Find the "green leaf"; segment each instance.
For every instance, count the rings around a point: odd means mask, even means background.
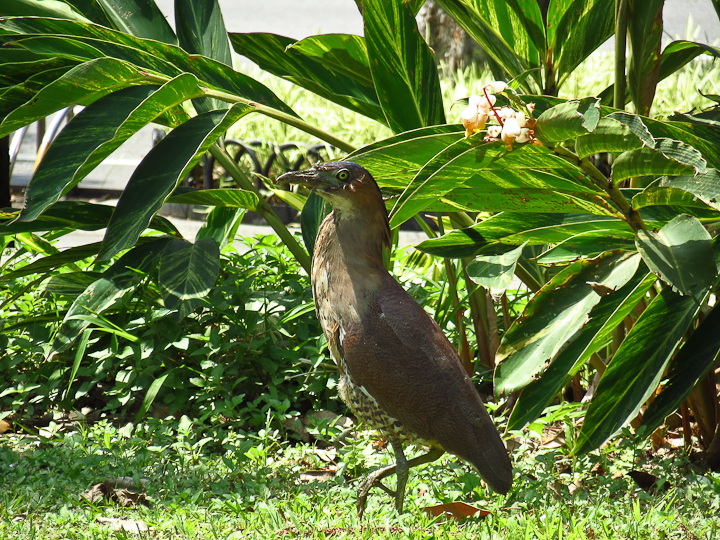
[[[174,239],[168,242],[159,258],[158,275],[158,281],[166,308],[172,310],[177,310],[179,319],[183,318],[194,311],[202,302],[202,298],[206,296],[215,284],[220,271],[220,254],[218,245],[214,238],[202,238],[194,244],[178,239]]]
[[[472,227],[460,230],[455,230],[439,238],[424,241],[415,248],[436,256],[453,258],[471,256],[483,247],[499,242],[508,245],[519,245],[527,241],[529,245],[557,243],[583,232],[594,230],[603,230],[608,237],[617,237],[622,239],[633,238],[633,234],[623,220],[601,216],[592,216],[580,214],[542,214],[511,212],[505,212],[494,216]]]
[[[73,383],[83,357],[85,353],[92,330],[88,329],[83,332],[78,345],[68,381],[68,385],[62,397],[63,401],[67,398]]]
[[[198,190],[186,191],[180,194],[172,195],[167,201],[168,203],[212,206],[238,208],[242,208],[252,210],[256,209],[259,201],[258,197],[255,193],[238,189],[209,189],[205,190]]]
[[[706,174],[691,176],[680,176],[673,178],[662,178],[657,185],[660,188],[669,188],[682,190],[693,195],[706,204],[720,211],[720,173],[715,169],[708,169]]]
[[[547,145],[573,138],[593,131],[600,120],[600,113],[599,100],[595,98],[585,98],[581,100],[572,100],[553,107],[545,111],[538,117],[534,133],[543,144]]]
[[[657,138],[655,148],[642,148],[626,152],[618,156],[612,166],[612,179],[616,183],[629,178],[651,175],[666,175],[675,176],[706,172],[706,162],[699,151],[684,143],[671,139]]]
[[[194,164],[223,133],[242,117],[253,110],[250,106],[237,104],[228,110],[208,112],[197,116],[174,130],[151,150],[136,169],[120,197],[108,227],[98,259],[106,260],[123,249],[131,247],[145,229],[153,216],[161,207],[177,184],[187,173]]]
[[[53,113],[70,105],[79,104],[88,104],[109,93],[129,85],[140,84],[148,84],[145,74],[141,73],[133,66],[122,61],[111,58],[100,58],[75,67],[38,92],[34,98],[5,117],[0,126],[0,138],[21,127]]]
[[[330,213],[331,209],[326,201],[315,192],[312,192],[303,206],[301,216],[301,228],[304,244],[309,254],[314,254],[315,242],[320,226],[327,215]]]
[[[567,383],[569,379],[581,370],[592,355],[611,341],[613,332],[632,311],[656,281],[654,274],[649,274],[645,265],[641,264],[632,279],[621,288],[601,298],[600,302],[590,311],[587,322],[578,337],[572,339],[568,346],[558,355],[539,377],[528,384],[523,390],[512,412],[507,429],[520,429],[540,416],[545,408]]]
[[[501,294],[510,284],[513,278],[517,261],[522,256],[522,251],[526,244],[522,244],[517,248],[500,255],[479,256],[467,265],[467,273],[471,280],[476,283],[492,290],[493,294]]]
[[[623,238],[612,234],[614,231],[601,230],[582,232],[566,239],[545,251],[534,260],[539,264],[553,265],[569,263],[581,258],[589,258],[594,257],[605,251],[620,249],[631,251],[635,249],[634,239],[630,234]]]
[[[713,284],[717,275],[710,235],[697,218],[686,215],[679,215],[656,233],[643,230],[638,231],[636,237],[637,248],[650,269],[683,295],[703,295],[705,290]]]
[[[419,34],[412,10],[408,4],[390,0],[363,0],[363,14],[369,63],[379,100],[389,126],[396,133],[432,125],[445,124],[445,119],[439,78],[435,64],[434,54]]]
[[[709,209],[707,204],[691,193],[687,191],[673,187],[661,187],[659,183],[654,183],[632,197],[632,208],[636,210],[650,206],[666,206],[685,207]]]
[[[245,212],[245,208],[235,208],[218,206],[209,213],[206,221],[201,227],[196,235],[195,241],[205,238],[214,238],[221,250],[226,246],[228,242],[234,239]]]
[[[337,74],[355,80],[367,88],[374,88],[372,76],[369,66],[366,46],[364,38],[360,36],[345,34],[325,34],[327,35],[311,36],[289,45],[289,50],[296,51],[317,62]]]
[[[295,40],[278,35],[261,33],[245,34],[230,33],[230,40],[237,53],[247,57],[264,70],[290,81],[342,106],[385,124],[386,120],[379,103],[374,86],[327,68],[313,57],[294,49]]]
[[[26,265],[4,274],[0,277],[0,281],[6,281],[33,274],[40,273],[45,273],[60,267],[66,265],[95,256],[99,250],[101,243],[98,242],[79,246],[75,246],[54,254],[36,260]]]
[[[590,310],[602,299],[588,282],[598,283],[611,289],[620,288],[632,278],[640,262],[639,255],[620,252],[607,252],[594,259],[577,261],[559,273],[530,300],[522,315],[510,328],[504,336],[497,353],[497,367],[495,373],[495,388],[497,393],[511,392],[526,386],[541,369],[545,363],[551,361],[570,338],[583,326]]]
[[[581,455],[598,448],[637,415],[645,401],[653,394],[673,353],[681,341],[695,316],[702,305],[701,298],[690,296],[680,296],[667,287],[653,299],[632,328],[613,357],[596,390],[595,396],[591,402],[575,447],[572,454]]]
[[[628,126],[622,124],[616,120],[609,118],[602,118],[593,132],[588,134],[577,137],[575,145],[575,151],[579,158],[583,159],[593,154],[606,152],[615,153],[619,153],[638,148],[643,147],[643,142],[632,132]]]
[[[545,47],[538,48],[538,44],[544,41],[542,24],[538,22],[538,7],[534,1],[506,2],[502,0],[493,0],[485,2],[474,0],[435,0],[437,4],[449,15],[478,43],[497,69],[492,69],[498,78],[511,79],[529,70],[543,66],[540,54],[544,54]],[[541,74],[534,70],[531,75],[536,84],[530,88],[535,92],[540,92]]]
[[[60,274],[56,274],[44,280],[38,287],[38,292],[47,292],[60,295],[77,297],[81,294],[94,282],[101,278],[101,274],[96,272],[80,271],[82,272],[65,272]]]
[[[156,379],[152,382],[143,401],[142,405],[135,418],[136,423],[140,422],[148,412],[157,395],[166,379],[174,370],[172,369],[167,372]]]
[[[141,128],[159,116],[176,107],[187,98],[200,93],[197,80],[193,75],[185,74],[169,82],[159,89],[154,86],[137,86],[123,89],[102,98],[87,107],[76,116],[54,140],[34,174],[27,188],[25,207],[19,217],[19,221],[32,221],[70,189],[77,184],[109,155]]]
[[[178,42],[175,34],[154,0],[96,0],[99,4],[114,27],[122,32],[142,38],[151,39],[170,44],[176,45]]]
[[[550,4],[547,16],[548,51],[552,51],[555,78],[559,87],[576,67],[609,38],[614,34],[615,8],[615,0],[553,0]]]
[[[108,55],[127,60],[147,62],[149,65],[139,64],[143,69],[148,69],[152,66],[163,70],[164,76],[175,77],[180,71],[193,74],[205,85],[248,100],[262,104],[298,118],[295,113],[264,85],[220,62],[203,56],[191,55],[176,46],[152,40],[139,38],[96,25],[56,19],[17,18],[0,21],[0,27],[22,34],[56,34],[69,36],[77,43],[88,42],[99,53],[98,47],[102,47]],[[45,39],[57,47],[63,43],[63,39]],[[51,47],[50,52],[57,56],[57,50]]]
[[[102,277],[88,286],[82,294],[76,298],[66,314],[51,347],[50,355],[63,351],[72,345],[74,341],[89,325],[91,320],[81,318],[87,315],[99,314],[115,305],[124,294],[133,289],[142,278],[142,274],[137,271],[147,272],[164,248],[169,239],[161,238],[138,246],[118,259],[113,266],[104,272]]]
[[[649,119],[644,119],[639,116],[628,113],[624,111],[617,111],[607,115],[606,119],[614,120],[625,126],[643,142],[644,146],[651,148],[655,148],[655,140],[653,137],[644,121]]]
[[[11,16],[22,16],[49,17],[65,19],[71,19],[86,22],[90,22],[65,2],[53,0],[3,0],[2,7],[0,7],[0,16],[4,17]]]
[[[655,96],[656,86],[659,80],[660,72],[660,53],[663,28],[662,15],[664,0],[631,0],[629,4],[628,23],[628,30],[630,50],[627,73],[628,88],[637,112],[644,115],[648,114]]]
[[[443,126],[433,126],[405,132],[363,147],[348,155],[346,159],[358,163],[371,172],[378,183],[382,187],[394,187],[404,189],[425,164],[448,146],[462,138],[464,134],[464,128],[460,125],[447,125]]]
[[[220,7],[217,0],[175,0],[175,16],[179,45],[187,52],[208,57],[232,67],[232,55],[228,36]],[[213,99],[198,99],[193,102],[198,112],[205,112],[216,109],[227,108],[229,104]]]
[[[647,434],[652,433],[662,424],[666,417],[674,411],[684,402],[699,380],[706,376],[714,366],[715,362],[720,351],[720,303],[716,305],[702,321],[671,362],[668,371],[666,383],[659,395],[657,395],[644,414],[641,425],[647,427]]]

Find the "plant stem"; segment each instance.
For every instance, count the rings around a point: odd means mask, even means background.
[[[627,15],[628,9],[627,0],[616,0],[615,50],[615,72],[614,95],[614,107],[622,110],[625,106],[626,82],[626,54],[627,32]]]
[[[267,222],[275,231],[297,260],[303,267],[310,276],[311,270],[311,260],[309,255],[288,230],[257,189],[255,185],[251,182],[225,150],[215,144],[210,147],[210,152],[232,177],[240,188],[254,193],[258,196],[259,202],[255,211],[264,217]]]
[[[607,179],[588,159],[581,159],[575,154],[561,145],[550,147],[557,155],[576,165],[584,171],[597,186],[607,192],[613,202],[619,208],[622,217],[634,231],[643,230],[647,230],[647,227],[639,214],[630,204],[624,196],[617,185]]]

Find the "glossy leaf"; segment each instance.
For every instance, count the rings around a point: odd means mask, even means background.
[[[228,66],[232,67],[232,55],[227,32],[218,0],[175,0],[175,18],[179,45],[187,52],[211,58]],[[215,99],[204,98],[193,100],[197,112],[201,112],[228,107],[228,103]]]
[[[493,72],[498,78],[508,80],[531,69],[541,67],[542,62],[537,44],[545,41],[544,30],[538,22],[538,7],[528,2],[506,2],[502,0],[493,0],[486,2],[475,0],[437,0],[436,3],[460,25],[482,48],[494,66]],[[540,91],[541,75],[534,71],[531,75],[535,85],[531,87],[533,91]],[[534,26],[532,36],[527,30]],[[523,8],[526,8],[527,16],[523,15]]]
[[[643,142],[644,146],[651,148],[655,148],[655,140],[644,121],[648,119],[622,111],[616,111],[606,116],[607,119],[614,120],[625,126],[636,136]]]
[[[349,34],[327,34],[325,35],[311,36],[291,44],[289,48],[310,58],[336,73],[348,78],[353,79],[368,88],[373,88],[373,81],[368,61],[367,48],[363,37]]]
[[[652,433],[662,424],[666,417],[676,410],[687,397],[696,385],[698,381],[707,375],[713,367],[720,350],[720,304],[716,304],[682,347],[670,364],[667,375],[667,380],[661,392],[657,395],[644,414],[641,425],[647,427],[647,434]]]
[[[64,2],[55,0],[44,0],[40,2],[36,0],[3,0],[0,10],[0,16],[19,16],[50,17],[68,19],[87,22],[90,22],[76,10]]]
[[[598,304],[589,313],[587,322],[580,333],[552,362],[537,379],[529,383],[523,390],[512,412],[507,429],[520,429],[540,416],[545,408],[575,374],[580,371],[592,355],[611,341],[613,332],[632,311],[656,281],[655,275],[648,274],[646,265],[641,264],[632,279],[621,288],[601,298]]]
[[[138,423],[142,420],[149,410],[157,395],[164,383],[167,377],[171,374],[173,369],[154,379],[149,388],[138,412],[135,418],[135,422]]]
[[[565,79],[576,67],[609,38],[614,34],[615,0],[553,0],[550,4],[547,15],[548,39],[548,50],[552,52],[554,67],[555,78],[560,86]]]
[[[720,211],[720,173],[715,169],[709,169],[705,174],[693,176],[680,176],[673,178],[664,178],[657,184],[659,188],[668,188],[679,189],[691,194],[708,205]]]
[[[464,128],[460,125],[445,125],[443,126],[432,126],[402,133],[363,147],[348,155],[346,159],[358,163],[371,172],[378,183],[381,187],[404,188],[428,161],[447,147],[460,139],[464,136]]]
[[[598,98],[585,98],[581,100],[574,100],[563,103],[547,110],[538,117],[534,133],[537,138],[546,145],[570,139],[593,131],[600,120],[600,108]]]
[[[584,324],[588,314],[601,298],[588,282],[595,282],[611,289],[621,288],[634,276],[641,259],[637,254],[628,254],[621,252],[607,252],[594,259],[577,261],[560,272],[529,301],[523,313],[504,335],[496,356],[495,390],[498,394],[515,391],[530,383],[546,362],[552,361],[562,347]]]
[[[686,215],[679,215],[657,232],[641,230],[637,232],[636,241],[637,248],[649,268],[683,295],[700,295],[713,284],[717,276],[717,268],[715,264],[710,235],[697,218]]]
[[[239,189],[208,189],[206,190],[194,190],[172,195],[167,201],[168,203],[179,204],[201,205],[222,207],[241,208],[252,210],[256,209],[259,201],[258,196],[252,192]]]
[[[38,92],[32,101],[20,107],[5,117],[0,126],[0,137],[4,136],[21,127],[73,104],[87,104],[109,93],[129,85],[142,84],[149,84],[146,75],[133,66],[113,58],[100,58],[75,67],[53,82]]]
[[[329,69],[312,57],[294,49],[295,40],[280,35],[261,33],[246,34],[230,33],[230,40],[237,53],[247,57],[264,70],[290,81],[342,106],[385,124],[386,120],[378,101],[377,95],[373,85],[337,73]]]
[[[669,360],[682,339],[702,304],[701,299],[693,296],[681,296],[667,287],[653,299],[624,339],[601,379],[587,413],[573,453],[577,455],[582,455],[599,447],[636,416],[645,402],[656,389]]]
[[[207,295],[216,282],[220,268],[220,254],[218,245],[214,238],[203,238],[198,240],[193,244],[184,240],[174,239],[168,242],[159,258],[158,267],[158,281],[166,308],[177,311],[179,320],[193,312],[202,302],[202,298]]]
[[[369,63],[380,105],[385,115],[389,127],[397,133],[432,125],[445,124],[445,119],[439,78],[433,53],[420,35],[410,5],[392,0],[363,0],[363,15]]]
[[[683,175],[706,172],[706,163],[701,153],[692,147],[679,141],[661,138],[656,140],[655,148],[641,148],[623,153],[618,156],[612,166],[612,179],[616,183],[629,178],[651,175]]]
[[[98,253],[101,243],[99,242],[89,244],[71,247],[63,251],[58,252],[34,261],[26,265],[9,272],[5,273],[0,277],[0,281],[6,281],[29,275],[48,272],[57,268],[85,259],[93,257]]]
[[[629,233],[624,237],[612,234],[613,231],[607,231],[602,229],[585,232],[572,236],[548,249],[534,260],[539,264],[553,265],[569,263],[581,258],[588,258],[596,256],[605,251],[620,249],[631,251],[635,249],[634,239]]]
[[[227,110],[210,112],[199,115],[175,129],[151,150],[136,169],[120,197],[103,241],[103,248],[98,256],[99,260],[107,260],[121,250],[132,246],[146,227],[152,217],[160,208],[175,187],[178,181],[184,177],[200,156],[206,152],[210,145],[238,120],[253,109],[248,106],[238,104]]]
[[[467,273],[471,280],[476,283],[492,290],[493,294],[501,294],[510,284],[513,278],[517,262],[521,256],[525,243],[517,248],[500,255],[490,255],[477,257],[467,265]]]
[[[663,30],[663,24],[662,15],[664,0],[630,0],[629,4],[628,25],[628,30],[630,50],[627,73],[628,89],[637,112],[644,115],[648,114],[655,96],[656,86],[659,80],[660,70],[661,43]]]
[[[177,37],[162,13],[157,6],[154,0],[97,0],[114,27],[122,32],[142,38],[151,39],[171,44],[177,44]]]
[[[240,208],[217,206],[208,214],[205,222],[198,231],[196,235],[195,241],[205,238],[213,238],[220,247],[221,251],[230,242],[234,240],[238,229],[246,211],[244,208]]]
[[[419,250],[436,256],[453,258],[471,256],[486,246],[498,242],[508,245],[519,245],[527,241],[529,245],[537,245],[560,242],[583,232],[602,229],[608,237],[633,238],[633,233],[623,220],[602,216],[592,216],[580,214],[544,214],[505,212],[497,215],[469,228],[458,230],[454,230],[439,238],[424,241],[415,247]]]
[[[27,188],[25,207],[19,217],[19,221],[32,221],[69,189],[78,183],[117,148],[140,129],[159,116],[173,109],[183,114],[179,105],[187,98],[201,94],[197,80],[193,75],[185,74],[168,82],[161,88],[154,86],[137,86],[123,89],[101,98],[87,107],[75,117],[55,139],[35,172]]]
[[[635,195],[632,200],[632,205],[633,209],[639,209],[650,206],[670,206],[709,209],[708,205],[700,199],[691,193],[674,187],[665,187],[655,183],[646,188],[641,192]]]
[[[577,137],[575,144],[575,153],[582,159],[594,154],[607,152],[614,153],[621,153],[630,150],[643,147],[643,143],[627,126],[622,124],[616,120],[609,118],[602,118],[593,132],[588,134]]]
[[[204,84],[251,101],[256,102],[297,117],[295,113],[266,87],[252,78],[236,71],[221,62],[202,56],[189,54],[176,46],[152,40],[139,38],[96,25],[57,19],[18,18],[0,22],[0,27],[22,34],[54,34],[72,36],[73,41],[81,43],[85,40],[90,44],[103,47],[112,56],[120,56],[120,59],[131,58],[135,61],[147,61],[159,69],[163,69],[166,76],[175,77],[180,71],[194,74]],[[53,43],[57,46],[62,45],[62,40],[55,39]],[[147,70],[149,66],[139,65]],[[56,54],[57,50],[49,49]]]

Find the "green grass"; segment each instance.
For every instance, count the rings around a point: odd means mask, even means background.
[[[97,518],[140,520],[150,528],[143,538],[427,538],[431,537],[520,539],[535,538],[609,539],[614,538],[720,538],[720,474],[699,475],[682,454],[667,454],[648,459],[649,454],[621,439],[619,445],[573,461],[563,449],[538,448],[537,440],[523,438],[514,453],[515,485],[506,498],[487,491],[471,467],[449,456],[412,472],[406,496],[406,512],[398,516],[387,495],[377,490],[371,494],[365,519],[357,521],[354,506],[358,478],[369,469],[389,463],[390,453],[378,450],[368,432],[356,432],[356,439],[336,452],[336,475],[326,482],[303,482],[300,473],[329,467],[310,444],[289,445],[271,429],[252,434],[170,418],[119,427],[103,422],[90,426],[72,423],[60,428],[52,424],[37,435],[13,435],[0,438],[0,466],[3,470],[0,500],[0,539],[113,538],[134,537],[124,532],[115,533]],[[147,504],[125,509],[114,502],[103,501],[92,504],[77,497],[95,484],[121,475],[146,480]],[[463,522],[427,517],[424,507],[460,499],[493,512],[484,519],[471,518]],[[651,471],[664,486],[653,494],[641,490],[627,474],[631,469]]]

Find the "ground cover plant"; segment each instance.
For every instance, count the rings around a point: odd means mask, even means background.
[[[201,422],[198,455],[212,456],[223,436],[211,430],[231,422],[240,430],[242,456],[259,460],[271,444],[276,462],[292,464],[293,452],[278,441],[302,439],[291,426],[312,408],[342,412],[333,394],[332,367],[323,364],[324,344],[311,313],[306,278],[315,232],[326,210],[316,197],[280,191],[268,182],[264,188],[301,210],[302,236],[288,230],[223,142],[256,117],[275,119],[281,136],[288,125],[370,169],[387,195],[392,228],[415,218],[430,237],[412,253],[389,252],[387,263],[453,337],[469,370],[511,433],[537,425],[559,401],[584,402],[562,445],[570,459],[547,451],[548,471],[560,475],[565,458],[588,482],[596,460],[618,455],[603,445],[617,435],[632,437],[636,460],[647,437],[658,450],[682,435],[685,447],[704,451],[698,470],[677,457],[673,483],[687,496],[622,499],[633,516],[627,528],[643,523],[643,510],[660,524],[647,535],[678,529],[665,508],[687,512],[699,533],[713,535],[716,476],[693,477],[719,460],[717,355],[720,344],[717,299],[720,256],[718,91],[712,85],[713,63],[691,60],[719,56],[716,46],[678,39],[661,50],[662,2],[551,2],[545,14],[536,2],[438,2],[487,51],[491,75],[442,83],[432,52],[418,34],[413,16],[422,2],[362,1],[366,36],[315,36],[299,42],[271,34],[226,34],[217,2],[176,1],[179,27],[171,30],[151,0],[120,18],[116,2],[12,2],[0,7],[1,136],[66,106],[85,105],[46,153],[27,190],[24,209],[4,211],[0,232],[9,257],[3,261],[2,366],[11,377],[0,391],[3,417],[20,426],[25,419],[55,410],[89,409],[143,432],[147,416],[185,415]],[[138,167],[115,208],[61,198],[128,136],[153,120],[170,132]],[[230,45],[269,72],[337,105],[326,116],[300,113],[298,94],[280,93],[275,79],[233,70]],[[575,95],[584,60],[614,32],[617,51],[631,50],[614,58],[611,81]],[[207,227],[190,243],[156,212],[166,201],[210,206]],[[234,252],[235,230],[245,208],[263,214],[281,240],[248,245],[254,256]],[[206,152],[239,189],[192,189],[177,187]],[[555,517],[523,525],[523,535],[599,534],[576,526],[573,513],[559,508]],[[51,241],[74,230],[108,228],[103,242],[57,253]],[[703,108],[674,114],[675,90],[703,85],[704,102],[695,94],[682,103]],[[518,483],[535,506],[552,500],[552,487]],[[71,427],[40,442],[58,449],[78,437]],[[268,512],[275,531],[292,530],[280,513]],[[349,127],[359,114],[371,129],[359,136]],[[175,437],[187,431],[189,422],[175,419],[168,429]],[[483,527],[500,535],[500,521],[485,521],[460,531]],[[520,473],[527,454],[520,446],[515,459]],[[436,227],[429,227],[417,214],[431,214]],[[402,516],[392,532],[407,534]],[[668,90],[659,90],[661,80],[677,82]],[[12,441],[33,448],[38,439]]]

